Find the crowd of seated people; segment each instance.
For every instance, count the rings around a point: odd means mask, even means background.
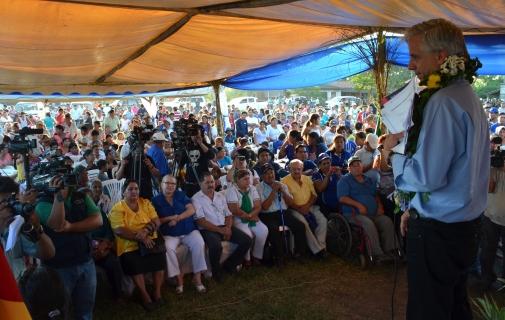
[[[148,311],[154,310],[164,303],[161,289],[167,278],[174,278],[176,294],[185,294],[184,274],[192,273],[192,287],[199,293],[207,292],[206,276],[220,283],[227,274],[266,263],[265,248],[270,246],[275,264],[282,266],[291,260],[326,260],[328,255],[326,245],[328,219],[332,213],[341,214],[351,223],[361,227],[370,243],[371,255],[379,261],[391,260],[399,244],[392,219],[394,208],[389,196],[394,190],[391,168],[381,153],[382,138],[375,135],[373,108],[343,105],[328,109],[301,105],[289,108],[280,104],[272,109],[249,113],[230,107],[230,126],[221,138],[215,125],[215,109],[208,106],[196,110],[186,106],[177,110],[160,106],[156,114],[150,115],[143,107],[116,111],[82,110],[82,117],[76,118],[64,110],[32,125],[43,128],[43,134],[33,135],[38,145],[28,154],[30,166],[61,156],[77,178],[77,187],[67,188],[60,177],[53,178],[49,184],[58,191],[36,202],[35,210],[46,235],[54,244],[55,253],[51,257],[26,253],[40,258],[42,266],[55,270],[67,290],[74,319],[91,319],[95,302],[96,282],[96,266],[104,270],[115,298],[122,299],[126,293],[124,279],[129,277],[140,294],[140,304]],[[19,131],[19,122],[2,127],[4,145],[0,145],[1,167],[12,166],[14,179],[22,184],[26,178],[22,156],[9,153],[5,146]],[[176,122],[191,117],[202,124],[201,128],[187,137],[184,150],[176,148],[177,132],[173,131]],[[154,124],[154,131],[146,141],[131,139],[131,133],[148,124]],[[485,266],[489,265],[489,254],[497,249],[493,241],[486,249]],[[490,222],[488,229],[496,240],[497,227]],[[146,285],[147,277],[155,284],[151,292]],[[488,270],[489,283],[497,277]],[[120,189],[106,187],[114,183],[121,185]],[[187,252],[183,259],[180,247],[185,247]],[[495,190],[502,190],[500,182]]]

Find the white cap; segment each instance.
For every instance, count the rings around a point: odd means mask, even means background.
[[[502,129],[505,129],[505,126],[497,126],[495,130],[495,134],[496,134],[498,135]]]
[[[152,140],[155,141],[168,141],[165,136],[162,132],[157,132],[152,136]]]
[[[368,142],[369,146],[373,149],[376,149],[378,146],[378,136],[376,134],[370,133],[366,136],[365,142]]]

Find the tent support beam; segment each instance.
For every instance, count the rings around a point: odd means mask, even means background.
[[[339,25],[327,23],[307,22],[262,17],[258,17],[223,11],[217,11],[220,10],[225,10],[225,8],[210,8],[211,6],[197,8],[179,8],[157,7],[153,7],[138,5],[133,5],[109,3],[79,1],[65,0],[46,0],[45,1],[71,4],[90,5],[104,7],[138,10],[163,11],[182,12],[197,14],[203,14],[227,17],[238,18],[253,19],[265,21],[269,21],[287,23],[299,25],[315,26],[342,27],[352,28],[352,26]],[[263,0],[264,4],[260,6],[257,0],[247,8],[247,2],[240,7],[226,8],[229,9],[250,8],[265,7],[277,5],[286,4],[290,2],[294,2],[294,0]],[[399,30],[403,30],[405,28],[396,28]]]
[[[221,108],[220,93],[220,88],[223,81],[224,80],[219,80],[211,82],[214,92],[216,104],[216,124],[219,136],[224,137],[224,128],[222,112]]]
[[[98,78],[95,82],[95,84],[100,84],[102,83],[116,72],[125,66],[130,62],[136,59],[145,53],[148,49],[157,44],[165,40],[174,34],[186,24],[187,24],[194,14],[188,13],[178,21],[160,34],[158,36],[151,40],[121,62],[110,70]]]
[[[240,1],[237,1],[226,3],[212,5],[199,7],[195,8],[202,13],[223,10],[235,9],[250,8],[256,8],[274,6],[279,5],[286,4],[299,1],[300,0],[244,0]]]
[[[166,7],[162,6],[158,7],[129,4],[122,4],[102,2],[89,2],[84,0],[80,1],[66,0],[45,0],[52,2],[59,2],[72,4],[89,5],[111,7],[130,9],[150,10],[157,11],[170,11],[194,13],[195,11],[198,13],[205,13],[213,11],[224,10],[248,8],[256,8],[280,5],[300,1],[298,0],[241,0],[230,2],[197,7],[181,8]]]

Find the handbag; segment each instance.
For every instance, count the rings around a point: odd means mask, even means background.
[[[139,250],[141,256],[145,256],[149,255],[162,253],[166,252],[165,242],[163,237],[158,235],[158,237],[154,239],[152,239],[154,242],[154,246],[151,248],[147,248],[144,243],[140,241],[138,242]]]

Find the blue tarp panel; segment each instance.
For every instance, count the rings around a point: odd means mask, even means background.
[[[470,35],[465,37],[465,39],[469,53],[472,58],[478,57],[483,66],[478,72],[479,75],[505,75],[505,35]],[[395,63],[402,66],[407,66],[409,60],[407,42],[402,41],[396,55],[393,59]]]
[[[345,45],[335,47],[299,56],[246,72],[233,77],[224,82],[223,85],[237,89],[252,90],[270,90],[313,86],[333,81],[366,71],[368,67],[359,56],[356,50],[355,46]]]
[[[355,44],[345,44],[296,57],[242,73],[227,80],[223,85],[234,88],[248,90],[286,89],[319,85],[348,77],[364,71],[368,70],[367,64],[361,59]],[[478,57],[484,66],[479,71],[479,75],[505,75],[505,35],[476,35],[465,37],[468,49],[471,57]],[[402,38],[394,37],[388,37],[388,48],[398,48],[390,58],[396,65],[407,66],[409,58],[407,45]]]

